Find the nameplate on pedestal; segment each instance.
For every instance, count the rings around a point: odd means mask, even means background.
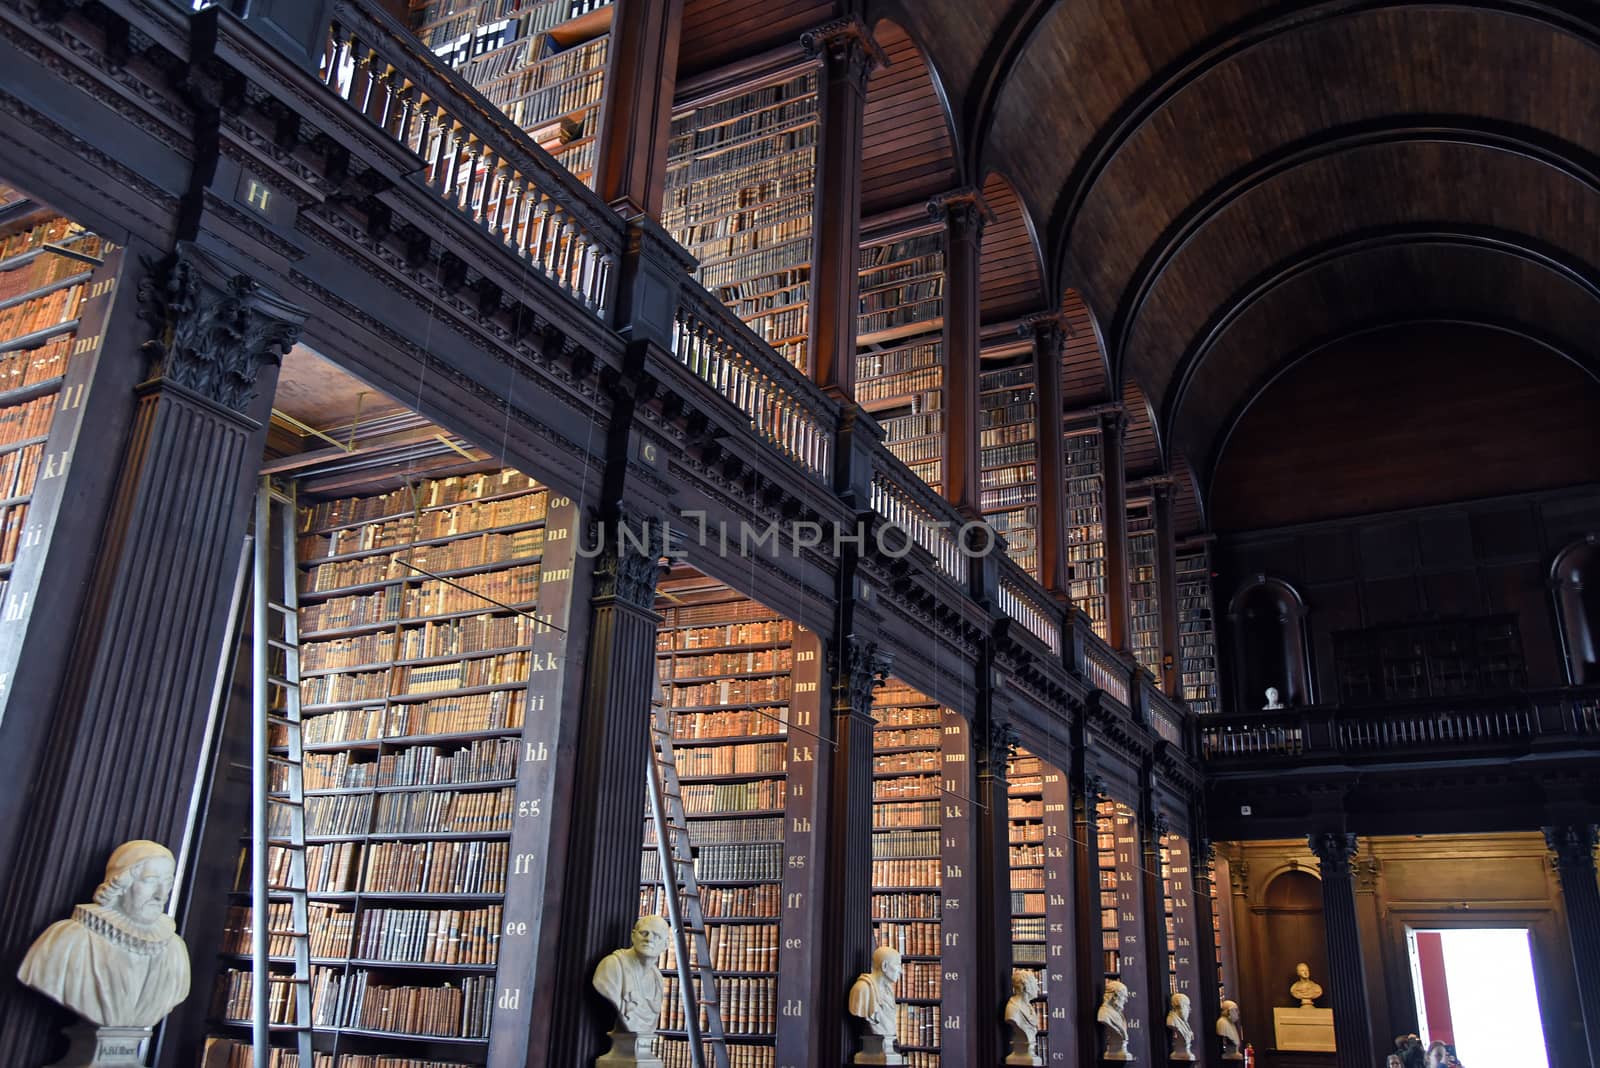
[[[1274,1008],[1275,1044],[1277,1049],[1285,1051],[1310,1052],[1336,1052],[1335,1037],[1332,1010],[1323,1008],[1280,1008]]]

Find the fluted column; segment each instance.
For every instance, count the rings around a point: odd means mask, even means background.
[[[1309,837],[1310,849],[1319,859],[1330,974],[1326,983],[1333,1005],[1337,1062],[1341,1068],[1368,1068],[1374,1062],[1366,980],[1354,890],[1353,863],[1357,850],[1357,836],[1346,832],[1315,833]]]
[[[601,529],[609,544],[596,565],[583,683],[582,711],[574,761],[574,782],[555,987],[568,993],[552,1023],[548,1065],[590,1065],[600,1053],[617,1014],[591,987],[592,971],[605,955],[629,944],[629,934],[638,914],[640,861],[643,846],[645,785],[652,748],[649,725],[656,668],[656,637],[660,618],[653,609],[661,556],[661,525],[636,519],[624,520],[633,531],[646,530],[644,550],[614,529]]]
[[[1010,895],[1010,838],[1008,760],[1019,739],[1002,709],[996,710],[991,696],[986,732],[974,727],[974,746],[978,760],[974,813],[978,821],[976,847],[978,930],[978,977],[976,1003],[977,1018],[973,1022],[973,1044],[979,1064],[999,1064],[1007,1053],[1006,1029],[1000,1021],[1004,1005],[1010,996],[1013,965]],[[1047,848],[1058,848],[1060,843],[1046,843]]]
[[[1124,440],[1127,419],[1120,406],[1109,406],[1099,411],[1101,457],[1104,497],[1104,522],[1107,611],[1107,640],[1114,649],[1125,652],[1129,647],[1129,592],[1126,531],[1127,513],[1124,453]]]
[[[1544,832],[1561,885],[1578,986],[1577,994],[1582,1010],[1590,1063],[1600,1064],[1600,886],[1597,881],[1594,853],[1597,841],[1595,824],[1576,823],[1545,827]]]
[[[91,895],[112,849],[128,839],[147,838],[180,849],[219,664],[220,639],[229,608],[265,435],[264,415],[278,360],[298,335],[303,313],[184,242],[174,255],[152,268],[139,293],[153,336],[142,348],[152,365],[152,376],[137,389],[137,406],[74,645],[6,886],[0,925],[4,974],[12,975],[33,937]],[[43,998],[10,982],[0,986],[0,1064],[41,1065],[59,1013]]]
[[[870,970],[872,949],[871,922],[873,719],[871,709],[874,691],[886,682],[893,658],[874,642],[849,633],[835,645],[832,668],[834,684],[832,709],[834,749],[826,855],[828,878],[824,888],[823,911],[831,926],[819,953],[823,990],[817,1016],[819,1064],[847,1063],[857,1049],[856,1029],[845,1010],[847,992],[857,975]]]
[[[980,518],[979,377],[979,292],[982,232],[989,211],[978,191],[969,189],[942,195],[929,202],[929,213],[946,225],[946,273],[944,297],[944,333],[946,372],[945,406],[944,497],[968,518]]]
[[[854,18],[833,21],[801,36],[807,53],[821,60],[819,87],[821,117],[817,172],[817,209],[814,216],[810,317],[812,380],[840,399],[853,399],[856,362],[855,339],[858,310],[858,259],[860,240],[860,185],[865,103],[868,73],[885,58],[865,27]]]
[[[1039,400],[1038,447],[1038,478],[1039,494],[1037,536],[1039,548],[1039,582],[1063,603],[1070,602],[1070,586],[1065,535],[1066,529],[1061,378],[1062,347],[1068,332],[1064,317],[1056,312],[1028,317],[1020,328],[1032,337],[1036,387]]]

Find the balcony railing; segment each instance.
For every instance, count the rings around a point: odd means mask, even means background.
[[[1045,645],[1051,653],[1059,656],[1061,649],[1061,627],[1060,612],[1044,598],[1043,591],[1022,568],[1008,557],[1002,557],[999,564],[1000,575],[996,600],[1002,611]]]
[[[1093,630],[1086,617],[1079,616],[1075,630],[1080,653],[1079,658],[1080,668],[1085,680],[1128,709],[1132,708],[1132,669]]]
[[[964,521],[953,507],[930,489],[880,443],[874,446],[870,502],[874,511],[931,555],[938,569],[962,587],[967,587],[970,571],[970,560],[959,544],[959,533]],[[887,547],[893,552],[899,546],[891,541]]]
[[[596,316],[607,317],[626,228],[618,216],[514,125],[386,15],[371,11],[355,0],[336,0],[320,74],[324,85],[418,158],[421,183]]]
[[[1183,705],[1167,694],[1146,675],[1140,681],[1142,698],[1149,723],[1158,735],[1175,746],[1184,747],[1188,716]]]
[[[832,481],[832,446],[838,427],[837,404],[693,280],[686,277],[681,288],[675,326],[674,349],[678,358],[688,369],[748,415],[752,430],[824,483]]]
[[[1570,689],[1492,698],[1477,698],[1371,709],[1345,709],[1327,706],[1211,717],[1200,719],[1201,753],[1209,761],[1251,761],[1281,757],[1308,759],[1347,756],[1406,758],[1463,750],[1525,750],[1538,744],[1553,745],[1580,742],[1600,745],[1600,689]]]

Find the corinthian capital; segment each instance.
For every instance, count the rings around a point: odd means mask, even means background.
[[[853,17],[834,20],[817,26],[801,35],[801,43],[808,57],[822,59],[827,77],[844,80],[864,94],[869,75],[875,67],[889,65],[889,59],[861,21]]]
[[[306,314],[244,275],[235,273],[188,242],[180,242],[175,253],[160,263],[145,262],[146,274],[139,286],[141,317],[152,326],[153,336],[144,346],[155,375],[235,411],[244,412],[255,395],[261,367],[278,362],[297,340]]]

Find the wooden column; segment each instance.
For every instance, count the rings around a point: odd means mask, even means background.
[[[812,262],[812,291],[810,309],[812,379],[837,399],[853,400],[856,361],[855,342],[858,307],[858,259],[860,240],[860,180],[867,75],[884,57],[865,27],[855,18],[833,21],[801,36],[807,53],[820,59],[819,88],[821,123],[818,157]]]
[[[1554,864],[1560,880],[1577,981],[1577,998],[1581,1005],[1590,1063],[1600,1064],[1600,896],[1594,856],[1597,841],[1596,826],[1588,823],[1571,823],[1543,828],[1547,843],[1554,855]]]
[[[1075,1024],[1076,1048],[1068,1053],[1079,1066],[1099,1064],[1099,1040],[1095,1015],[1100,996],[1100,977],[1104,971],[1100,939],[1100,894],[1096,839],[1096,806],[1101,796],[1102,782],[1098,776],[1086,772],[1085,733],[1080,723],[1074,726],[1072,782],[1074,878],[1075,981],[1065,1005]]]
[[[985,682],[990,691],[985,730],[975,730],[976,752],[979,762],[976,775],[977,863],[978,964],[975,997],[976,1018],[972,1022],[970,1043],[964,1048],[974,1050],[975,1064],[1000,1064],[1009,1049],[1007,1029],[1000,1019],[1006,1002],[1011,995],[1011,977],[1014,966],[1011,931],[1010,838],[1008,760],[1019,739],[1009,723],[1006,710],[994,699],[992,683]],[[1045,842],[1044,848],[1059,848],[1062,842]],[[983,673],[993,679],[992,670]]]
[[[606,87],[594,181],[599,197],[628,216],[644,214],[659,220],[663,206],[667,150],[678,61],[683,0],[615,0]]]
[[[1176,577],[1176,560],[1174,526],[1174,485],[1169,477],[1154,481],[1152,487],[1157,546],[1157,578],[1160,613],[1161,662],[1162,668],[1161,684],[1164,692],[1171,697],[1182,697],[1182,672]]]
[[[297,336],[303,313],[185,243],[139,289],[155,336],[143,349],[153,362],[153,376],[137,389],[137,406],[81,618],[6,887],[0,925],[6,974],[13,975],[29,944],[49,923],[67,917],[76,903],[90,901],[111,851],[125,840],[147,838],[180,848],[219,662],[219,641],[230,604],[263,445],[276,363]],[[0,992],[0,1064],[46,1064],[54,1028],[65,1018],[48,1000],[11,982]]]
[[[1331,995],[1337,1050],[1337,1064],[1342,1068],[1366,1068],[1374,1063],[1366,979],[1354,890],[1353,861],[1357,852],[1357,837],[1353,833],[1334,832],[1311,834],[1308,845],[1319,860],[1330,973],[1326,986]],[[1591,885],[1595,873],[1590,867]]]
[[[1037,536],[1039,548],[1039,581],[1062,603],[1070,603],[1069,569],[1065,537],[1064,429],[1062,417],[1061,372],[1062,346],[1067,335],[1067,326],[1059,312],[1027,317],[1022,328],[1032,335],[1036,388],[1040,413],[1038,425],[1038,481],[1039,491]]]
[[[1142,857],[1142,877],[1144,958],[1146,970],[1143,1048],[1134,1047],[1143,1064],[1164,1068],[1168,1063],[1168,1039],[1165,1023],[1169,1001],[1165,924],[1166,899],[1162,883],[1160,859],[1160,839],[1169,829],[1167,817],[1156,809],[1150,789],[1154,772],[1148,769],[1144,775],[1146,788],[1142,793],[1139,834]]]
[[[1192,1012],[1191,1025],[1195,1036],[1193,1046],[1197,1059],[1203,1064],[1215,1062],[1217,1042],[1214,1025],[1220,1014],[1219,965],[1217,958],[1215,935],[1219,920],[1213,907],[1214,870],[1211,843],[1202,835],[1194,832],[1190,839],[1190,859],[1194,906],[1194,952],[1199,974],[1200,987],[1191,993]],[[1203,812],[1194,805],[1191,827],[1197,828],[1203,826]]]
[[[1099,411],[1102,472],[1104,483],[1104,517],[1107,612],[1107,639],[1113,649],[1124,652],[1129,649],[1129,591],[1126,536],[1127,508],[1124,456],[1126,417],[1120,406],[1107,406]]]
[[[944,344],[946,361],[944,479],[942,484],[945,498],[969,519],[981,519],[980,496],[979,295],[981,237],[988,211],[978,191],[968,189],[942,195],[929,202],[929,213],[946,225],[946,273],[944,303]]]
[[[557,952],[555,990],[561,992],[551,1023],[548,1066],[590,1065],[604,1049],[617,1013],[591,986],[593,968],[609,953],[627,945],[638,910],[645,788],[651,747],[649,725],[656,670],[656,639],[660,618],[653,609],[660,564],[662,526],[633,516],[602,525],[607,548],[596,562],[583,682],[581,725],[575,753],[575,778],[563,894],[563,920]],[[636,532],[647,530],[645,551],[619,535],[618,521]]]

